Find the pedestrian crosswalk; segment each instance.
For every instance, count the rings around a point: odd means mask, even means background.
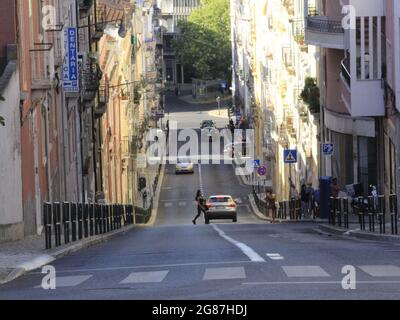
[[[141,284],[139,285],[154,284],[158,284],[170,281],[175,281],[184,274],[185,279],[190,278],[195,282],[202,281],[241,281],[242,284],[250,284],[249,280],[270,280],[271,282],[288,283],[292,283],[296,280],[300,284],[310,279],[310,283],[314,281],[322,283],[339,283],[344,276],[340,268],[333,268],[330,266],[325,268],[317,265],[285,265],[277,266],[272,269],[264,269],[260,267],[260,263],[253,264],[253,268],[250,263],[243,266],[219,267],[209,267],[205,266],[199,269],[193,269],[183,270],[178,267],[170,269],[132,272],[125,274],[118,274],[118,279],[115,275],[109,278],[114,286]],[[374,282],[385,281],[390,278],[393,283],[400,283],[400,267],[393,265],[361,265],[356,266],[357,278],[363,279],[360,282],[373,278]],[[57,275],[56,280],[56,288],[66,288],[84,286],[89,283],[93,286],[99,281],[104,281],[106,277],[98,273],[93,274],[82,274],[70,276]],[[38,285],[33,288],[42,289],[42,285]],[[268,266],[268,263],[261,263],[261,265]],[[272,258],[276,256],[270,254]]]

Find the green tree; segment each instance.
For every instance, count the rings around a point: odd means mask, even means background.
[[[309,107],[310,111],[313,113],[319,113],[320,111],[320,91],[317,85],[317,83],[316,79],[311,77],[307,77],[305,80],[305,85],[303,90],[301,94],[301,98],[305,104],[306,103]]]
[[[174,47],[186,70],[190,71],[196,78],[211,79],[215,79],[220,78],[230,80],[231,76],[230,68],[232,63],[231,54],[230,29],[230,7],[229,0],[203,0],[200,7],[192,12],[187,21],[181,21],[178,25],[180,29],[180,35],[174,42]]]
[[[0,126],[5,126],[5,120],[1,115],[0,118]],[[0,94],[0,101],[4,101],[5,100],[3,96]]]

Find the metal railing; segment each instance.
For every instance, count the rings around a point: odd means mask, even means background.
[[[343,60],[342,59],[341,66],[341,72],[348,86],[351,87],[351,75],[349,69],[350,71],[350,62],[348,58]]]
[[[344,33],[344,29],[342,25],[341,21],[328,20],[324,17],[318,16],[308,16],[306,20],[306,27],[307,29],[323,33],[341,34]]]
[[[397,200],[397,196],[393,194],[394,195],[386,196],[382,195],[374,197],[342,198],[331,198],[330,201],[329,224],[349,229],[352,223],[358,225],[361,231],[378,232],[385,235],[388,231],[387,225],[390,221],[390,232],[393,236],[398,234],[398,221]],[[350,217],[351,213],[354,220],[351,221]]]
[[[54,243],[56,247],[73,242],[98,235],[108,233],[115,230],[120,229],[124,226],[136,223],[135,214],[134,205],[106,204],[59,202],[51,203],[45,202],[43,205],[43,217],[46,249],[51,249]]]
[[[301,203],[301,199],[293,199],[279,202],[278,205],[273,208],[272,215],[273,220],[277,219],[282,220],[302,220],[306,218],[302,212]],[[269,217],[269,211],[270,207],[268,203],[260,198],[255,188],[253,188],[253,194],[256,205],[258,209],[265,217]],[[316,216],[315,212],[315,208],[310,211],[310,218],[315,218]]]

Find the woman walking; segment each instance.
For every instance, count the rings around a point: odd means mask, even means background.
[[[268,207],[269,217],[270,223],[274,223],[275,219],[276,205],[276,197],[274,193],[273,195],[273,191],[270,187],[266,192],[266,200]]]
[[[197,215],[192,221],[195,226],[196,224],[197,219],[201,216],[201,212],[206,212],[206,208],[204,206],[204,199],[202,196],[201,190],[198,190],[195,197],[195,200],[197,204]]]

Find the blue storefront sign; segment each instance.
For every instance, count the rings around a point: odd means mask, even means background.
[[[64,32],[64,42],[65,52],[66,56],[64,60],[63,71],[63,87],[65,92],[79,92],[79,77],[78,56],[77,51],[78,47],[77,40],[77,28],[67,28]]]

